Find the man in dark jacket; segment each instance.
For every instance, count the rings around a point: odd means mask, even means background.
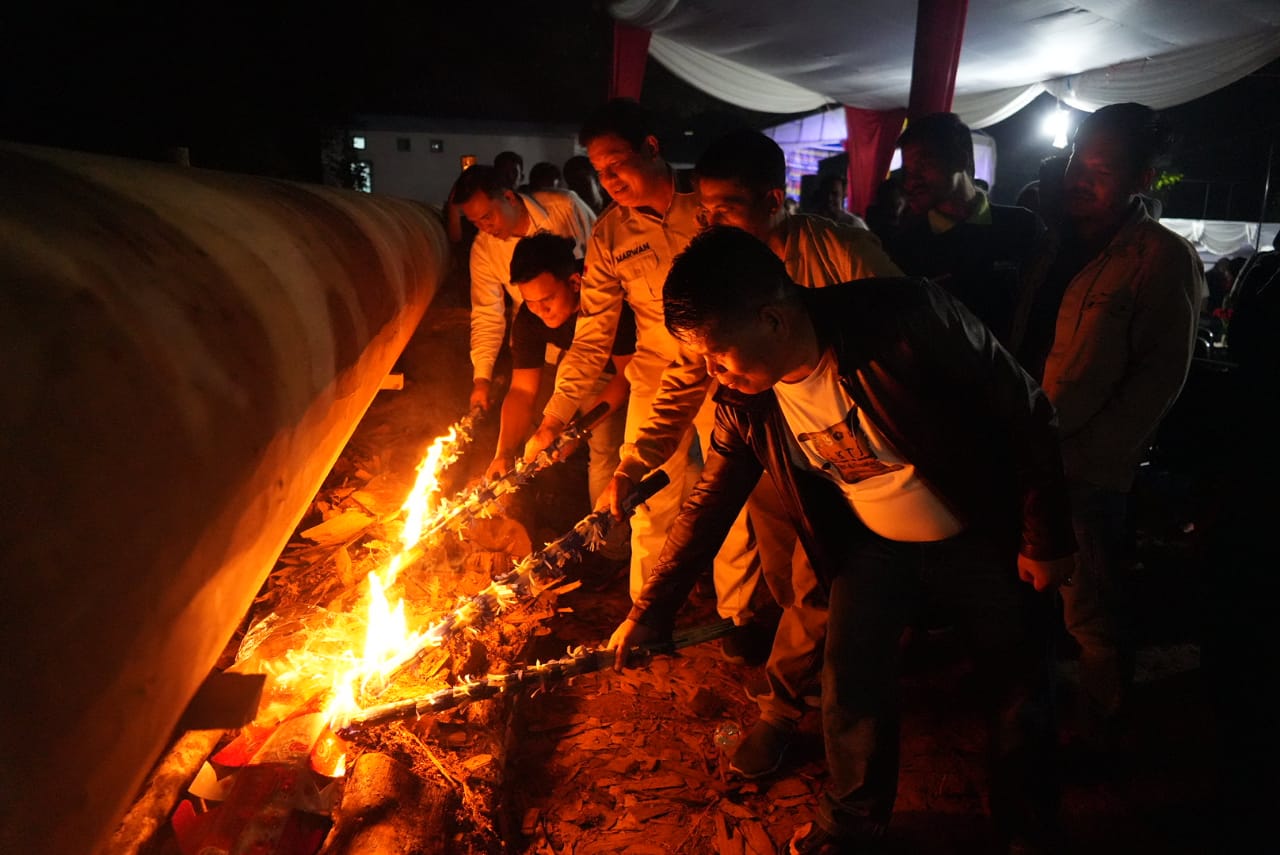
[[[702,478],[678,517],[652,576],[610,642],[622,664],[631,645],[669,635],[678,609],[764,471],[769,472],[820,578],[829,589],[830,614],[823,675],[823,720],[830,779],[816,826],[802,827],[790,843],[793,852],[849,852],[882,836],[892,811],[897,782],[896,654],[899,636],[915,608],[923,602],[945,610],[971,644],[999,709],[991,785],[992,812],[1016,851],[1033,851],[1050,833],[1056,811],[1048,652],[1050,620],[1046,592],[1069,574],[1075,549],[1051,406],[1045,396],[980,322],[938,287],[924,280],[882,279],[808,290],[793,284],[780,260],[755,238],[734,228],[714,228],[695,239],[675,261],[664,288],[665,324],[720,380],[716,425]]]
[[[1001,343],[1007,343],[1015,307],[1022,287],[1023,270],[1045,228],[1035,214],[1025,208],[991,204],[987,194],[975,184],[972,132],[954,113],[935,113],[911,121],[899,140],[903,162],[903,186],[907,207],[899,229],[893,235],[881,235],[891,259],[908,275],[929,277],[958,299],[994,332]]]

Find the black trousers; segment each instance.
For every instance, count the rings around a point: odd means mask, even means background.
[[[879,837],[889,822],[897,791],[899,759],[899,640],[907,622],[923,608],[951,620],[970,650],[990,713],[990,753],[989,801],[992,818],[1006,837],[1036,841],[1053,834],[1058,802],[1051,646],[1051,599],[1018,578],[1014,548],[970,532],[935,543],[901,543],[863,532],[832,584],[823,673],[823,721],[829,780],[819,811],[819,821],[835,834],[853,839]]]

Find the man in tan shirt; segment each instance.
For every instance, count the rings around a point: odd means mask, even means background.
[[[761,574],[783,611],[765,671],[770,691],[757,697],[762,717],[731,758],[734,770],[747,777],[759,777],[775,771],[804,711],[803,693],[817,674],[826,623],[826,604],[816,577],[770,481],[764,479],[726,539],[715,561],[717,587],[748,601]],[[806,214],[785,213],[785,157],[777,143],[758,131],[745,130],[722,137],[708,148],[695,167],[699,193],[699,222],[704,226],[729,225],[745,230],[766,244],[783,261],[792,280],[810,287],[821,287],[864,278],[902,275],[881,249],[879,241],[869,230]],[[715,408],[708,393],[714,386],[703,361],[684,352],[663,371],[660,389],[632,445],[624,447],[623,458],[613,482],[601,501],[613,504],[670,455],[692,423],[707,455]]]
[[[1041,251],[1014,324],[1014,351],[1055,406],[1079,552],[1073,585],[1062,590],[1066,628],[1080,646],[1080,734],[1092,748],[1112,749],[1133,677],[1135,645],[1132,605],[1126,595],[1132,583],[1123,554],[1128,494],[1158,426],[1180,393],[1193,357],[1199,310],[1207,294],[1201,265],[1192,245],[1148,216],[1139,196],[1149,188],[1172,133],[1152,109],[1134,102],[1103,107],[1080,123],[1066,169],[1061,227]]]
[[[635,314],[637,339],[635,353],[625,372],[631,388],[623,447],[646,419],[665,367],[677,356],[678,347],[663,323],[662,288],[671,262],[698,230],[696,198],[691,173],[674,170],[663,158],[647,111],[634,101],[618,99],[605,104],[585,122],[580,137],[602,185],[615,201],[600,214],[588,241],[574,342],[561,362],[554,391],[543,412],[543,419],[525,449],[527,459],[549,445],[592,392],[609,359],[624,299]],[[699,463],[691,448],[692,435],[686,428],[661,463],[672,483],[645,503],[632,518],[632,592],[639,590],[666,538],[666,531],[698,475]],[[737,605],[721,602],[721,615],[736,617]]]

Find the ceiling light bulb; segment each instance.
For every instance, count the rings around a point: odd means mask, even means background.
[[[1046,135],[1052,137],[1052,145],[1057,148],[1065,148],[1067,144],[1067,135],[1069,124],[1069,116],[1068,112],[1059,107],[1045,118],[1042,127],[1042,132]]]

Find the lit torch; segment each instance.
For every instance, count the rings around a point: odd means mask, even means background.
[[[431,523],[421,535],[421,540],[427,540],[450,528],[490,514],[498,500],[520,489],[542,471],[558,462],[562,450],[589,437],[593,426],[608,412],[608,403],[602,402],[590,411],[572,420],[559,436],[531,461],[517,460],[513,468],[497,478],[487,479],[473,489],[452,500],[441,503]]]
[[[411,634],[396,622],[403,617],[402,603],[398,613],[387,610],[383,621],[399,628],[392,635],[398,642],[392,647],[375,645],[372,634],[366,645],[366,656],[345,679],[347,685],[359,683],[361,690],[376,697],[381,694],[402,675],[412,669],[429,650],[438,648],[457,631],[500,613],[516,603],[530,601],[562,580],[566,565],[602,544],[612,518],[606,509],[588,515],[566,534],[518,562],[511,571],[496,578],[482,592],[458,599],[457,605],[442,618],[419,632]],[[625,516],[669,483],[668,475],[660,469],[643,481],[619,503]],[[354,693],[349,691],[335,697],[328,710],[332,721],[341,724],[360,714],[360,706]],[[376,576],[371,573],[371,588]]]
[[[536,663],[508,673],[465,679],[456,685],[422,696],[369,707],[349,716],[337,730],[341,736],[348,737],[380,724],[441,712],[474,702],[528,689],[541,689],[570,677],[609,668],[616,661],[613,650],[577,648],[561,659]],[[672,653],[679,649],[724,636],[735,629],[732,619],[724,619],[710,624],[675,633],[669,641],[633,647],[628,657],[634,665],[653,655]]]

